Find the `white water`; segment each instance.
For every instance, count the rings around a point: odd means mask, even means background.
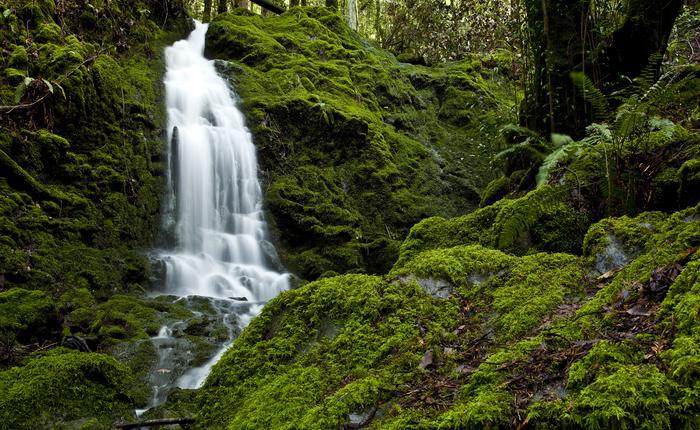
[[[357,0],[347,0],[347,8],[346,19],[348,26],[352,29],[356,31],[358,30],[358,11]]]
[[[179,41],[166,49],[166,68],[165,83],[168,120],[168,205],[165,228],[173,231],[177,241],[176,248],[160,255],[166,266],[166,294],[181,296],[202,296],[214,298],[220,311],[228,315],[234,309],[240,309],[234,318],[226,318],[230,338],[209,361],[200,367],[188,369],[175,384],[182,388],[197,388],[201,386],[213,366],[231,344],[235,331],[233,325],[243,328],[260,310],[264,303],[289,287],[289,277],[270,268],[269,257],[265,251],[266,226],[262,211],[262,194],[257,175],[257,159],[250,133],[244,125],[244,117],[236,106],[233,94],[224,80],[217,73],[213,62],[203,56],[207,25],[197,22],[195,29],[187,39]],[[170,338],[172,334],[166,326],[156,339]]]

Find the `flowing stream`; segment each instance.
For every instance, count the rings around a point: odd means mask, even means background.
[[[165,293],[189,301],[195,296],[207,299],[209,308],[214,308],[228,329],[228,338],[208,361],[199,367],[190,368],[175,377],[169,372],[176,360],[173,333],[179,323],[163,327],[158,336],[152,339],[159,353],[159,370],[150,377],[155,393],[149,407],[163,403],[170,387],[197,388],[201,386],[213,366],[231,344],[234,338],[262,308],[263,304],[289,287],[289,275],[280,272],[273,246],[266,239],[266,226],[262,210],[262,193],[257,174],[256,151],[242,114],[236,106],[235,96],[225,80],[218,75],[214,62],[206,59],[203,54],[208,24],[197,23],[187,39],[179,41],[166,49],[166,67],[165,82],[168,123],[168,163],[165,229],[174,233],[176,245],[158,257],[165,262],[166,274]]]

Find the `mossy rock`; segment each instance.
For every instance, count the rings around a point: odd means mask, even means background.
[[[55,332],[59,331],[58,314],[54,306],[52,298],[42,291],[31,291],[19,288],[14,288],[0,293],[0,335],[4,344],[10,347],[15,340],[22,343],[38,342],[46,338],[51,338]]]
[[[134,416],[131,394],[128,388],[132,378],[129,370],[115,359],[102,354],[76,352],[63,349],[57,349],[48,353],[31,356],[23,365],[0,372],[0,421],[5,428],[20,429],[52,428],[59,426],[66,428],[84,428],[81,426],[91,421],[93,428],[109,429],[116,420],[131,420]]]
[[[573,208],[568,201],[569,189],[544,186],[516,199],[502,199],[491,205],[481,208],[464,216],[448,219],[435,217],[426,219],[415,225],[402,245],[396,266],[400,267],[414,255],[424,249],[437,248],[446,248],[462,244],[479,244],[519,255],[532,251],[566,252],[576,254],[580,254],[585,233],[591,222],[590,216]]]
[[[480,61],[476,58],[431,68],[400,63],[390,54],[367,44],[328,8],[294,8],[279,16],[264,17],[237,12],[217,15],[208,29],[205,53],[228,64],[218,63],[239,95],[259,153],[262,179],[267,188],[265,205],[270,209],[271,229],[284,264],[303,278],[314,279],[326,271],[384,273],[396,259],[399,244],[412,224],[431,215],[453,216],[476,207],[480,190],[492,175],[489,165],[501,120],[495,112],[504,113],[511,104],[509,80],[489,81],[482,78]]]

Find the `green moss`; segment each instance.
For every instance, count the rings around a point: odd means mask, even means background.
[[[437,422],[439,428],[479,429],[488,428],[498,428],[507,427],[509,423],[509,417],[511,409],[511,395],[504,390],[494,389],[482,391],[467,403],[459,404],[441,416]]]
[[[556,307],[562,303],[565,297],[578,296],[582,294],[581,287],[584,276],[578,259],[572,256],[564,254],[537,254],[530,256],[525,256],[520,261],[510,272],[506,281],[502,288],[496,289],[493,293],[493,308],[499,314],[495,319],[495,324],[500,329],[502,339],[511,339],[519,337],[527,333],[538,325],[544,317],[554,311]]]
[[[492,175],[487,162],[494,148],[488,143],[497,138],[498,119],[495,114],[511,104],[506,82],[487,82],[478,72],[482,65],[448,64],[433,69],[399,63],[389,54],[363,43],[338,17],[324,8],[298,8],[279,16],[263,17],[236,13],[217,15],[207,33],[206,51],[209,56],[230,62],[221,68],[229,75],[242,99],[242,105],[259,151],[263,178],[270,191],[266,195],[273,231],[278,240],[281,257],[288,267],[306,278],[316,278],[328,270],[385,273],[396,259],[399,243],[412,224],[430,215],[455,215],[473,208],[479,200],[478,191]]]
[[[650,238],[654,234],[655,228],[663,219],[663,213],[646,213],[638,217],[632,218],[625,216],[618,218],[610,218],[604,219],[591,226],[585,236],[583,245],[584,255],[598,259],[597,263],[604,265],[612,264],[612,262],[604,261],[600,258],[612,258],[605,255],[606,248],[618,246],[628,260],[643,252],[646,245]]]
[[[510,179],[505,176],[492,180],[488,185],[487,185],[482,194],[480,205],[482,207],[490,205],[503,198],[510,192]]]
[[[34,34],[34,38],[36,42],[43,43],[59,43],[61,38],[61,28],[57,24],[51,23],[41,23],[38,27]]]
[[[11,346],[15,340],[26,344],[52,335],[50,334],[57,329],[57,314],[51,298],[41,291],[30,291],[19,288],[14,288],[0,293],[0,330],[1,342],[7,346]]]
[[[585,232],[591,219],[585,214],[571,207],[566,200],[567,190],[545,186],[517,199],[504,199],[463,216],[451,219],[431,218],[422,221],[413,227],[408,237],[401,246],[400,255],[395,267],[400,267],[414,255],[424,249],[449,247],[461,244],[477,243],[490,247],[517,254],[523,254],[531,250],[540,251],[579,253]]]
[[[587,428],[611,428],[667,429],[671,428],[671,422],[667,411],[670,403],[670,388],[666,377],[654,365],[643,365],[633,366],[621,366],[612,373],[598,378],[583,390],[573,403],[574,422]]]
[[[47,354],[31,356],[24,365],[0,372],[0,420],[6,428],[21,429],[47,428],[56,426],[79,427],[82,417],[93,417],[96,428],[109,429],[116,419],[133,419],[133,405],[128,387],[131,377],[129,370],[115,359],[101,354],[74,352],[62,349],[56,349]]]
[[[470,245],[444,249],[425,251],[402,266],[392,270],[391,274],[398,277],[411,275],[422,278],[434,278],[448,281],[456,286],[466,285],[470,282],[481,282],[490,276],[507,272],[519,259],[497,251],[477,245]]]
[[[21,45],[17,45],[13,50],[8,60],[8,66],[12,68],[19,69],[26,69],[28,65],[29,61],[28,55],[27,51],[25,47]]]
[[[621,365],[633,364],[637,364],[642,360],[641,353],[629,345],[612,343],[608,341],[600,341],[595,344],[584,358],[572,364],[568,373],[568,386],[572,388],[579,387],[583,387],[591,383],[599,375],[607,375],[611,373],[611,369],[615,369]]]
[[[413,379],[425,349],[416,340],[420,332],[414,321],[419,321],[427,327],[426,341],[431,345],[458,323],[457,306],[439,306],[415,284],[388,284],[380,278],[362,275],[347,275],[317,281],[282,294],[267,305],[260,316],[254,320],[215,367],[201,395],[201,405],[213,405],[212,400],[217,398],[218,406],[207,408],[201,415],[203,428],[262,426],[267,427],[292,428],[299,425],[310,428],[326,428],[349,422],[349,413],[361,414],[379,403],[392,391]]]
[[[93,330],[97,330],[98,334],[106,338],[146,338],[156,335],[161,325],[158,316],[158,311],[151,307],[147,306],[141,301],[133,297],[116,295],[111,297],[108,301],[100,305],[97,310]]]

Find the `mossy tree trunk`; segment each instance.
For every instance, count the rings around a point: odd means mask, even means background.
[[[628,11],[625,23],[613,34],[612,42],[602,57],[600,62],[603,82],[611,81],[614,87],[618,87],[620,76],[626,76],[632,78],[639,76],[649,64],[650,57],[656,54],[663,54],[666,50],[669,38],[676,19],[682,8],[683,0],[629,0]],[[653,65],[658,72],[661,61],[661,55],[657,55]]]
[[[621,89],[645,70],[656,53],[663,54],[666,48],[671,30],[682,5],[682,0],[628,0],[625,22],[609,37],[604,40],[597,40],[590,17],[591,0],[526,0],[528,27],[534,67],[522,113],[522,124],[547,136],[554,131],[580,137],[593,118],[590,109],[570,77],[572,72],[584,72],[606,95]],[[659,68],[660,61],[651,66]]]
[[[204,22],[208,22],[211,20],[211,16],[212,0],[204,0],[203,23]]]

